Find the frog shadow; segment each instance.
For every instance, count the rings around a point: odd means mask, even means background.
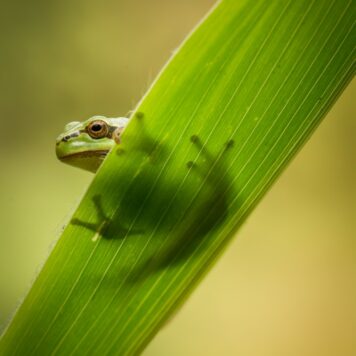
[[[228,216],[230,199],[234,194],[234,188],[226,168],[226,160],[230,153],[233,152],[234,140],[227,141],[216,155],[212,155],[208,149],[203,145],[200,139],[196,134],[189,139],[200,153],[196,162],[192,161],[187,162],[186,167],[189,171],[189,174],[193,174],[200,180],[201,186],[191,205],[186,209],[183,217],[179,222],[175,222],[166,235],[165,239],[155,253],[142,262],[135,266],[122,271],[126,282],[131,284],[143,280],[165,268],[173,268],[174,266],[182,264],[191,258],[198,258],[202,249],[200,249],[201,245],[208,245],[213,236],[212,232],[218,229]]]
[[[143,280],[165,268],[173,268],[184,263],[191,258],[197,258],[204,249],[200,246],[209,246],[214,231],[218,229],[228,216],[229,212],[229,203],[236,189],[233,185],[226,167],[227,158],[233,153],[234,140],[230,140],[225,143],[216,154],[212,154],[196,134],[190,138],[190,143],[198,153],[195,160],[185,163],[186,175],[195,181],[196,190],[192,191],[187,185],[176,194],[178,186],[173,183],[167,183],[159,184],[156,193],[147,201],[147,187],[154,186],[157,171],[144,169],[135,178],[129,177],[127,172],[117,169],[117,181],[126,180],[130,186],[125,191],[123,196],[110,197],[112,209],[114,213],[111,217],[106,214],[102,202],[102,198],[99,194],[92,197],[96,213],[96,220],[91,222],[73,218],[71,223],[85,228],[95,232],[93,241],[101,238],[105,240],[116,239],[122,240],[137,234],[134,240],[127,240],[128,245],[133,244],[141,237],[150,238],[147,233],[151,232],[150,251],[142,251],[141,258],[136,259],[125,265],[121,266],[117,272],[120,279],[130,284]],[[141,116],[138,125],[141,129],[141,139],[129,147],[127,152],[118,150],[118,155],[134,152],[143,152],[148,164],[159,165],[164,159],[167,149],[150,137],[144,129]],[[137,215],[138,210],[142,212]]]

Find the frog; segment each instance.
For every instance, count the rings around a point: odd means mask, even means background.
[[[65,127],[63,133],[58,136],[56,140],[56,153],[57,157],[61,162],[95,173],[101,165],[108,152],[116,145],[121,143],[121,135],[130,120],[126,117],[108,118],[104,116],[96,115],[82,122],[78,121],[69,122]]]

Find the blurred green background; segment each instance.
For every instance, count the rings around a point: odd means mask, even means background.
[[[165,62],[186,35],[213,4],[214,0],[176,1],[153,0],[89,1],[27,1],[2,2],[0,17],[1,79],[0,83],[1,151],[0,319],[1,331],[30,286],[66,220],[76,206],[93,176],[89,173],[58,163],[54,153],[54,140],[68,121],[85,119],[91,115],[124,116],[134,107]],[[356,83],[354,82],[344,93],[315,134],[251,216],[222,258],[179,313],[165,326],[143,354],[147,356],[234,355],[244,356],[287,355],[335,355],[351,356],[356,354],[356,307],[355,162],[356,142],[355,103]]]

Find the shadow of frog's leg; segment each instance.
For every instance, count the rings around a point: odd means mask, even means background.
[[[106,216],[102,207],[101,199],[101,195],[95,195],[92,199],[94,204],[97,217],[97,221],[96,223],[92,223],[86,222],[76,218],[72,219],[71,222],[74,225],[76,225],[84,227],[94,232],[95,232],[95,234],[92,239],[92,241],[95,241],[99,239],[103,233],[104,228],[105,228],[110,221]]]

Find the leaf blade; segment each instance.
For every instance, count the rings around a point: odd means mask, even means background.
[[[226,1],[221,3],[189,39],[170,63],[137,109],[145,116],[135,118],[124,135],[122,147],[113,151],[96,177],[26,300],[2,341],[2,347],[11,347],[17,334],[24,334],[16,352],[29,348],[32,353],[41,352],[70,354],[94,350],[101,353],[132,354],[143,348],[170,312],[187,295],[276,177],[310,134],[354,72],[352,44],[352,2],[342,1],[322,4],[315,2],[258,2],[254,8],[247,2]],[[233,147],[223,148],[227,142],[234,142]],[[99,236],[99,241],[92,243],[92,239]]]

